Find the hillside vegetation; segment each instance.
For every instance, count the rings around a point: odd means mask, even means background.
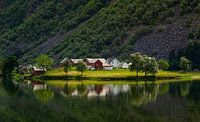
[[[14,54],[19,57],[21,62],[32,62],[36,56],[42,53],[46,53],[53,57],[58,61],[65,57],[71,57],[75,58],[86,57],[118,57],[122,59],[127,59],[130,53],[138,51],[161,58],[167,58],[171,50],[179,50],[187,45],[187,40],[191,38],[199,41],[199,35],[198,27],[200,23],[200,1],[198,0],[115,0],[75,0],[71,1],[65,0],[15,0],[3,1],[0,4],[0,30],[0,45],[1,55],[10,55]]]

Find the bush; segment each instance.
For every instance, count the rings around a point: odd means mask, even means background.
[[[158,61],[159,67],[160,69],[164,70],[168,70],[169,68],[169,64],[167,60],[161,59]]]

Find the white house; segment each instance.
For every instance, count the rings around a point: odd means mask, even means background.
[[[124,69],[129,69],[129,64],[125,62],[122,62],[121,64],[121,68]]]
[[[107,63],[108,63],[114,67],[112,68],[120,68],[120,61],[116,58],[109,58],[107,59]]]

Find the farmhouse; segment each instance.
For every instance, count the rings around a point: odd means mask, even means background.
[[[84,61],[88,67],[92,67],[97,70],[111,70],[114,68],[109,64],[108,64],[104,58],[94,58],[96,59],[91,58],[88,58],[84,59]]]
[[[83,59],[69,59],[68,61],[70,65],[75,65],[79,63],[79,62],[83,62]]]
[[[33,67],[31,73],[31,75],[35,76],[38,75],[45,74],[46,70],[42,68]]]
[[[121,68],[124,69],[128,69],[129,68],[129,64],[125,62],[122,62],[121,64]]]
[[[68,60],[68,58],[64,58],[60,63],[61,68]]]
[[[113,68],[120,68],[120,61],[116,58],[108,58],[107,61],[107,63],[113,66]]]

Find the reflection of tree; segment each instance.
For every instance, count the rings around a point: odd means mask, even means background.
[[[14,84],[11,78],[11,76],[9,76],[7,77],[2,79],[2,85],[5,90],[11,95],[15,95],[19,93],[19,89],[17,85]]]
[[[34,94],[37,100],[38,100],[43,103],[44,103],[48,104],[46,103],[54,97],[54,92],[49,90],[38,90],[34,92]]]
[[[2,79],[0,77],[0,96],[6,96],[5,88],[4,90],[2,84]]]
[[[163,95],[169,92],[169,84],[167,83],[163,84],[162,83],[159,87],[159,94],[162,95]]]
[[[180,90],[181,96],[187,96],[189,94],[190,90],[190,84],[188,83],[184,83],[180,85]]]
[[[70,93],[72,93],[74,89],[72,86],[71,88],[67,82],[64,86],[63,91],[65,94],[70,95]]]
[[[159,85],[157,84],[148,84],[144,85],[137,85],[131,86],[131,90],[132,96],[133,97],[132,104],[136,105],[137,106],[141,106],[139,105],[145,104],[151,101],[156,99],[158,91],[159,91]]]
[[[78,85],[77,88],[78,92],[80,95],[84,95],[86,92],[86,86],[82,84],[80,85]]]
[[[2,82],[3,88],[11,95],[15,95],[17,94],[19,90],[17,84],[16,86],[12,80],[12,72],[15,68],[16,66],[17,68],[17,59],[14,57],[10,57],[8,58],[4,61],[2,73],[3,73]]]

